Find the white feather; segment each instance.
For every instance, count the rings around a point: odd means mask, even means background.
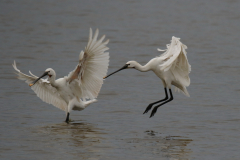
[[[97,42],[97,37],[99,33],[98,28],[96,31],[92,39],[92,32],[90,28],[89,40],[86,49],[85,47],[84,55],[82,58],[80,55],[79,63],[73,71],[69,73],[68,77],[68,81],[72,81],[69,85],[73,88],[78,88],[78,90],[75,89],[76,94],[78,93],[79,97],[83,98],[84,99],[92,99],[97,98],[99,92],[103,83],[103,77],[106,76],[109,62],[109,53],[104,51],[110,49],[105,45],[108,44],[109,40],[102,42],[104,40],[105,36],[106,35],[102,36]],[[77,73],[77,78],[73,75]]]
[[[37,95],[40,99],[47,103],[51,104],[60,109],[66,111],[67,105],[65,101],[61,98],[60,93],[59,95],[55,87],[52,87],[50,83],[47,81],[43,79],[40,79],[40,80],[36,82],[37,83],[30,88],[37,94]],[[30,74],[32,74],[32,76],[29,76],[23,73],[18,69],[17,68],[15,61],[14,60],[13,68],[17,71],[18,79],[23,80],[28,84],[30,84],[35,80],[39,77],[34,76],[30,71]]]
[[[189,74],[191,70],[191,66],[188,62],[187,55],[186,56],[187,52],[184,50],[188,47],[180,42],[180,38],[172,37],[171,44],[167,45],[168,46],[169,46],[165,53],[162,54],[162,55],[158,58],[164,62],[161,64],[160,65],[161,70],[162,70],[165,72],[169,70],[172,72],[176,80],[180,81],[184,86],[188,86],[190,85],[190,81]]]

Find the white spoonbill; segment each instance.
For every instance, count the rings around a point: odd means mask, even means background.
[[[154,116],[158,108],[164,104],[169,102],[173,100],[173,97],[171,89],[171,85],[175,85],[176,89],[182,91],[185,95],[189,97],[190,96],[186,88],[186,87],[190,85],[190,81],[189,74],[191,70],[191,67],[188,61],[185,49],[187,49],[187,46],[180,42],[180,38],[172,37],[171,44],[167,44],[167,49],[165,50],[158,49],[158,51],[165,51],[163,54],[158,57],[151,59],[147,64],[143,66],[138,63],[139,62],[134,61],[130,61],[126,63],[123,67],[105,77],[104,78],[104,79],[115,73],[124,69],[133,68],[138,70],[142,72],[146,72],[150,70],[154,72],[162,81],[164,88],[166,97],[165,98],[155,102],[149,104],[144,113],[144,114],[148,112],[152,107],[154,105],[158,103],[161,103],[154,107],[150,116],[150,117]],[[170,95],[170,99],[168,96],[167,88],[169,89]]]
[[[72,110],[76,110],[80,111],[86,108],[90,104],[96,101],[96,99],[103,83],[103,76],[106,76],[107,71],[109,62],[109,53],[104,51],[110,49],[106,46],[110,40],[103,41],[106,35],[103,35],[98,41],[97,39],[99,31],[98,32],[98,28],[92,38],[92,29],[90,28],[89,38],[87,46],[85,48],[85,52],[81,51],[79,57],[79,61],[75,69],[66,76],[62,78],[55,80],[56,76],[55,71],[51,68],[46,69],[42,76],[38,77],[34,75],[29,71],[31,76],[25,74],[21,72],[17,68],[14,60],[13,68],[17,71],[18,79],[26,81],[26,82],[37,95],[41,99],[45,102],[53,105],[66,112],[66,122],[69,123],[69,115]],[[48,76],[48,79],[40,79],[45,76]]]

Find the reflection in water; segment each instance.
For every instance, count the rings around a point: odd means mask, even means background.
[[[48,147],[52,147],[53,144],[58,144],[58,149],[63,149],[67,154],[68,155],[75,157],[84,158],[96,158],[98,157],[104,152],[101,147],[102,145],[102,140],[105,139],[101,136],[104,134],[100,129],[89,123],[81,122],[74,121],[74,122],[67,124],[66,123],[54,124],[41,127],[37,130],[38,134],[44,134],[47,139],[51,139],[52,140],[48,142]],[[105,148],[106,150],[106,146],[105,144]],[[74,146],[74,151],[73,149]]]
[[[146,131],[146,136],[143,138],[134,138],[126,139],[128,144],[131,144],[132,146],[131,148],[133,149],[138,151],[136,152],[145,153],[147,152],[153,155],[156,155],[153,157],[164,157],[168,159],[175,159],[188,160],[192,151],[186,146],[193,140],[186,137],[176,136],[164,136],[156,132],[152,131]]]
[[[192,151],[187,146],[192,140],[186,137],[176,136],[167,136],[157,132],[153,131],[147,131],[141,136],[134,136],[134,134],[128,132],[127,137],[123,134],[122,134],[120,139],[116,137],[116,135],[109,133],[104,133],[104,131],[92,124],[79,121],[75,121],[69,124],[64,123],[56,124],[49,125],[37,128],[34,132],[34,134],[38,134],[39,140],[46,145],[43,150],[47,150],[51,152],[59,151],[64,153],[68,158],[93,159],[115,159],[116,157],[121,158],[127,157],[133,159],[137,157],[140,159],[147,159],[153,157],[159,157],[169,159],[188,160]],[[117,150],[121,150],[121,152],[114,152]]]

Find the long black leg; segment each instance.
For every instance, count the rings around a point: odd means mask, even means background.
[[[69,123],[69,113],[68,111],[67,116],[65,122],[68,123]]]
[[[146,109],[143,114],[147,113],[150,109],[151,111],[152,106],[155,104],[159,103],[168,99],[168,95],[167,90],[168,89],[164,88],[166,97],[163,99],[149,104],[147,108]]]
[[[150,118],[154,116],[154,115],[157,111],[158,108],[164,104],[165,104],[173,100],[173,97],[171,89],[169,89],[170,95],[170,99],[164,102],[159,105],[155,106],[151,113],[151,114]]]

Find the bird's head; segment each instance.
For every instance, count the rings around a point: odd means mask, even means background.
[[[135,61],[129,61],[125,64],[128,65],[127,68],[135,68],[137,64],[137,62]]]
[[[44,73],[42,74],[44,75],[42,75],[30,84],[29,85],[30,87],[34,85],[37,81],[44,77],[48,75],[50,79],[53,75],[55,78],[56,73],[55,72],[52,68],[47,68],[49,69],[46,69]]]
[[[103,78],[105,79],[110,76],[124,69],[135,68],[137,63],[136,61],[128,61],[123,67],[116,71],[110,74]]]
[[[49,76],[50,79],[51,77],[56,75],[55,71],[51,68],[49,68],[45,70],[45,74],[47,71],[47,75]]]

